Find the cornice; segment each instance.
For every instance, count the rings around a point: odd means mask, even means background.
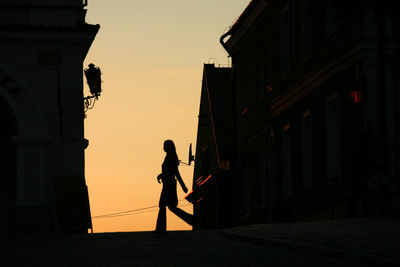
[[[59,26],[55,25],[53,26],[31,25],[26,24],[18,25],[0,25],[0,32],[36,32],[34,33],[41,32],[52,32],[50,33],[59,32],[88,32],[97,33],[100,27],[99,23],[95,25],[84,23],[73,26]]]
[[[307,75],[301,80],[289,88],[282,94],[270,102],[269,106],[272,112],[274,118],[278,116],[283,112],[296,103],[305,97],[324,83],[329,80],[342,71],[358,62],[362,59],[362,50],[360,44],[359,44],[347,53],[333,61],[332,61],[316,71],[311,72]]]
[[[227,41],[226,44],[227,48],[231,51],[236,44],[240,41],[249,30],[255,24],[257,19],[258,19],[265,9],[265,8],[269,6],[269,1],[265,0],[259,1],[252,11],[240,24],[241,25],[233,25],[234,30],[231,36]]]

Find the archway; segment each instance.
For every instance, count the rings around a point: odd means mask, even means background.
[[[17,124],[12,112],[7,103],[0,97],[0,170],[0,209],[2,214],[2,218],[0,221],[0,233],[8,233],[13,231],[15,226],[16,195],[16,151],[15,146],[12,141],[12,137],[16,135],[17,131]]]

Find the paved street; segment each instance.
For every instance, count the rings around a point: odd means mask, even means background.
[[[350,260],[360,266],[400,266],[400,257],[399,253],[400,249],[400,220],[395,218],[375,217],[359,218],[335,220],[271,224],[247,225],[224,230],[221,232],[233,239],[261,244],[271,247],[290,248],[294,250],[301,250],[337,258]]]
[[[1,241],[0,250],[1,248],[0,266],[325,266],[351,266],[341,261],[308,252],[257,245],[250,242],[238,241],[221,234],[218,230],[192,232],[188,231],[167,232],[166,234],[157,234],[149,232],[118,233],[81,235],[76,234],[62,235],[35,235],[12,237],[0,237]]]

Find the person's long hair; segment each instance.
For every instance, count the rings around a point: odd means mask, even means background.
[[[167,154],[168,157],[171,157],[172,160],[176,162],[177,165],[179,165],[179,160],[176,152],[176,148],[174,142],[171,140],[165,140],[164,143],[164,149]]]

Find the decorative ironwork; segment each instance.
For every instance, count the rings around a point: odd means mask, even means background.
[[[95,103],[98,98],[97,96],[86,96],[88,97],[84,97],[84,111],[86,114],[87,110],[93,109]]]

